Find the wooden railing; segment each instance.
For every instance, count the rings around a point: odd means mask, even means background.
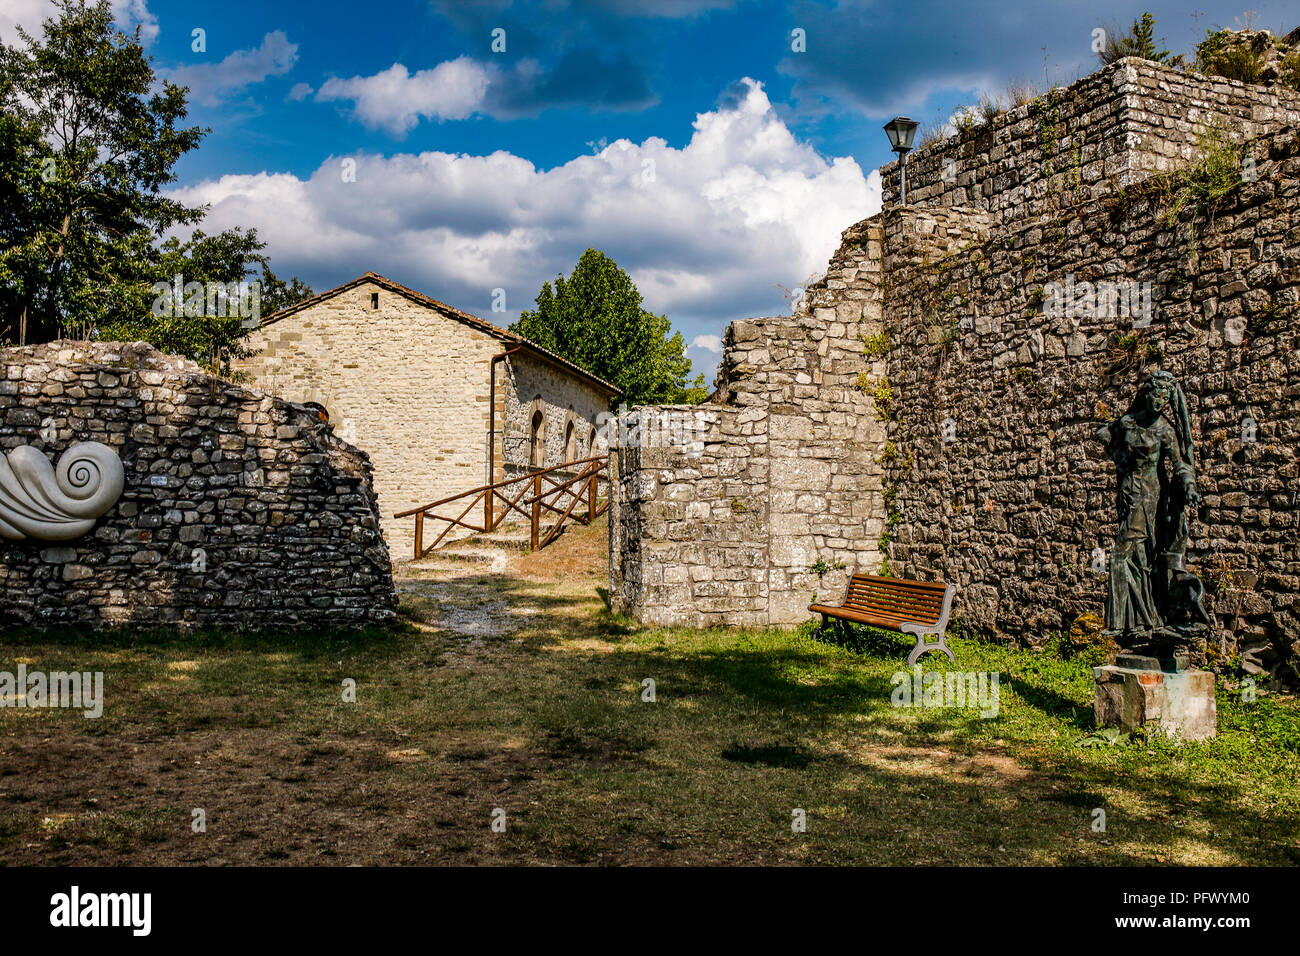
[[[476,533],[485,533],[496,529],[513,511],[529,521],[531,529],[531,548],[536,550],[552,542],[561,532],[567,521],[589,524],[608,509],[608,491],[603,501],[599,496],[601,481],[608,490],[608,456],[599,456],[566,463],[480,487],[396,514],[394,518],[415,517],[414,556],[417,560],[434,550],[453,528],[460,527]],[[426,522],[447,524],[428,547],[423,546]],[[560,516],[554,525],[543,533],[543,512]],[[482,524],[464,520],[481,504]],[[506,507],[499,511],[493,506],[499,501]],[[468,502],[456,513],[465,498]]]

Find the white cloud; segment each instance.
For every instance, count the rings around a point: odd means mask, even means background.
[[[301,82],[295,84],[290,90],[286,97],[291,101],[300,101],[311,95],[313,91],[312,85]]]
[[[55,16],[56,7],[53,0],[4,0],[4,9],[0,11],[0,39],[13,46],[18,40],[16,26],[22,26],[30,35],[41,36],[43,20]],[[116,25],[126,33],[130,33],[139,25],[142,45],[147,47],[156,39],[160,31],[157,19],[148,9],[146,0],[111,0],[111,8]]]
[[[350,100],[354,102],[354,112],[361,121],[373,128],[380,127],[395,135],[401,135],[415,127],[421,118],[438,120],[467,118],[482,106],[489,84],[489,69],[466,56],[444,62],[431,69],[410,74],[404,65],[396,63],[388,69],[369,77],[356,76],[349,79],[331,78],[324,83],[315,96],[318,101]]]
[[[641,110],[658,102],[641,67],[630,55],[606,56],[596,49],[583,47],[566,53],[546,68],[536,58],[522,58],[508,67],[463,56],[411,74],[401,62],[371,76],[333,77],[322,84],[315,97],[318,102],[349,102],[353,116],[372,129],[382,129],[398,139],[424,120],[439,122],[479,115],[503,119],[535,116],[548,109],[580,106],[590,110]]]
[[[331,157],[306,179],[283,173],[226,176],[173,192],[186,202],[212,204],[204,229],[256,226],[279,275],[301,275],[321,290],[372,270],[503,325],[531,304],[543,281],[570,271],[586,247],[602,249],[630,273],[651,310],[667,314],[688,341],[716,343],[718,327],[730,319],[784,313],[787,308],[777,283],[792,287],[826,266],[844,228],[880,209],[878,173],[865,174],[851,157],[826,158],[795,138],[773,110],[760,84],[746,79],[717,110],[698,115],[688,144],[678,149],[655,137],[638,144],[622,139],[547,170],[503,150],[482,156],[433,152]],[[493,288],[505,288],[508,314],[490,313]],[[343,181],[347,160],[355,162],[355,182]]]
[[[140,29],[142,45],[148,46],[156,39],[160,31],[157,17],[148,10],[146,0],[112,0],[111,6],[116,23],[129,33],[138,25]]]
[[[693,347],[716,353],[722,352],[722,341],[719,336],[711,334],[702,334],[694,337],[689,344]]]
[[[258,48],[234,51],[217,63],[212,62],[189,64],[162,71],[169,81],[190,88],[192,100],[211,106],[218,105],[224,96],[269,78],[287,73],[296,62],[298,45],[289,42],[284,31],[267,32]]]

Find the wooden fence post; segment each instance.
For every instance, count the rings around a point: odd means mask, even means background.
[[[539,540],[541,505],[541,474],[536,474],[533,480],[533,497],[531,517],[531,549],[535,552],[538,548]]]
[[[424,512],[416,512],[416,520],[414,546],[414,556],[416,560],[422,558],[423,523],[424,517]]]

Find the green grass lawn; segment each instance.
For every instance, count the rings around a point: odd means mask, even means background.
[[[407,593],[404,626],[363,635],[146,637],[125,635],[56,641],[8,636],[0,641],[0,668],[104,670],[106,706],[99,721],[72,712],[0,710],[0,861],[8,863],[126,863],[1069,864],[1284,864],[1300,862],[1300,705],[1262,694],[1253,704],[1220,687],[1218,739],[1205,743],[1081,746],[1093,730],[1089,663],[953,637],[957,665],[931,653],[925,668],[999,672],[999,716],[984,720],[973,710],[892,707],[891,676],[904,668],[910,640],[860,629],[854,648],[821,641],[810,632],[645,629],[607,616],[591,582],[468,574],[437,601]],[[496,602],[511,631],[467,636],[439,626],[445,615]],[[357,703],[341,699],[345,678],[357,681]],[[195,808],[206,812],[207,832],[191,831]],[[656,701],[642,701],[644,678],[655,681]],[[505,810],[505,833],[490,828],[496,808]],[[791,832],[796,809],[806,814],[806,831]],[[1105,811],[1105,832],[1094,831],[1097,808]]]

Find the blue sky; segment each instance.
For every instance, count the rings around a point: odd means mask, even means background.
[[[718,338],[729,320],[787,310],[783,287],[795,288],[825,264],[843,229],[880,208],[876,168],[891,158],[881,124],[899,112],[930,123],[1011,80],[1067,82],[1096,69],[1091,30],[1130,22],[1149,8],[1168,47],[1187,51],[1209,26],[1235,26],[1244,9],[1228,2],[1061,2],[641,0],[393,0],[381,3],[232,0],[112,0],[119,25],[140,28],[158,72],[191,88],[191,119],[213,131],[178,167],[177,195],[212,205],[206,228],[257,227],[278,274],[297,274],[321,290],[372,270],[503,325],[530,306],[543,280],[568,270],[587,246],[601,247],[633,275],[652,310],[667,313],[688,340],[696,367],[711,379]],[[14,21],[32,28],[49,9],[50,0],[6,0],[0,10],[0,38],[12,42]],[[1257,26],[1288,30],[1300,23],[1295,3],[1252,1]],[[504,289],[505,313],[491,311],[496,289]],[[505,52],[492,51],[494,30],[504,30]],[[195,51],[195,29],[204,30],[205,50]],[[795,29],[804,31],[804,51],[795,51]]]

